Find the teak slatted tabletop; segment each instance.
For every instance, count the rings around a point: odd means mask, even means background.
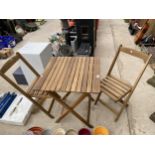
[[[100,74],[99,65],[100,63],[99,58],[95,57],[54,57],[50,59],[50,60],[41,78],[34,84],[32,92],[35,93],[34,91],[48,92],[50,91],[71,92],[85,92],[98,93],[100,90],[100,83],[99,78]]]
[[[100,91],[100,62],[99,58],[95,57],[52,57],[49,62],[43,74],[33,86],[33,88],[29,92],[35,96],[45,95],[47,97],[52,97],[56,100],[63,106],[68,109],[57,121],[58,122],[63,118],[70,112],[71,112],[78,118],[86,124],[91,127],[93,126],[89,124],[89,115],[86,122],[78,113],[73,110],[84,98],[89,97],[89,105],[92,98],[90,94],[91,93],[99,93]],[[74,103],[72,107],[68,106],[66,103],[56,92],[68,92],[66,93],[77,92],[82,93],[82,94]],[[90,104],[89,107],[89,113],[90,111]]]

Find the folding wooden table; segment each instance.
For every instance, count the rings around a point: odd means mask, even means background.
[[[90,106],[92,98],[90,94],[91,93],[99,93],[100,91],[100,62],[99,58],[95,57],[52,57],[49,62],[43,74],[39,80],[35,83],[29,93],[34,96],[40,97],[53,98],[64,107],[67,109],[57,120],[57,122],[61,121],[64,117],[70,113],[70,112],[89,127],[94,127],[89,123],[90,113]],[[87,119],[84,119],[79,113],[74,110],[74,108],[82,102],[87,96],[89,98],[88,107],[88,114]],[[69,106],[64,99],[65,98],[72,92],[80,93],[80,97],[71,105],[73,106]],[[67,95],[63,98],[57,93],[60,92],[67,92]]]

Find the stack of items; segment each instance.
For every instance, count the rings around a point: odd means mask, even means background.
[[[37,25],[38,26],[43,25],[46,21],[47,20],[41,19],[36,19],[35,22]]]
[[[86,128],[82,128],[78,131],[78,135],[109,135],[110,133],[108,129],[103,126],[95,126],[97,127],[93,128],[92,132],[90,129]]]
[[[31,113],[32,107],[32,102],[28,100],[25,96],[18,94],[14,93],[7,92],[9,93],[6,93],[0,97],[0,122],[11,124],[20,125],[24,125],[26,122]]]
[[[6,48],[10,48],[15,47],[16,44],[15,39],[13,36],[0,36],[0,49]]]
[[[13,36],[0,36],[0,58],[6,58],[10,56],[11,54],[12,56],[13,50],[11,48],[15,47],[16,44],[15,39]]]
[[[24,31],[28,32],[32,32],[37,30],[38,28],[37,24],[36,24],[34,19],[16,19],[16,24],[20,26]]]
[[[51,36],[49,39],[50,43],[51,41],[52,49],[52,55],[54,56],[58,56],[63,55],[61,53],[63,52],[59,50],[62,50],[62,46],[63,47],[66,45],[64,35],[63,33],[56,33],[52,35]]]
[[[150,47],[155,46],[155,37],[152,35],[148,35],[150,36],[144,36],[140,42],[140,46],[144,45],[146,47]]]
[[[13,49],[9,48],[2,48],[4,49],[0,50],[0,59],[5,59],[9,57],[13,54]]]
[[[27,135],[109,135],[110,133],[110,131],[106,128],[103,126],[97,126],[92,130],[91,130],[87,128],[82,128],[78,131],[74,129],[72,129],[72,128],[66,131],[64,128],[60,128],[60,127],[53,130],[49,129],[45,129],[41,127],[35,126],[36,127],[32,127],[29,129],[24,133],[22,134]]]
[[[91,54],[91,47],[89,43],[81,43],[80,47],[79,48],[76,52],[76,55],[81,56],[90,56]]]
[[[150,63],[153,70],[154,70],[155,66],[154,68],[154,65],[152,67],[152,63],[153,64],[155,64],[155,46],[146,46],[143,44],[141,44],[141,51],[152,54],[152,55],[151,59],[149,63]]]
[[[130,20],[130,21],[128,29],[131,35],[135,35],[142,27],[139,25],[139,20],[134,19]]]
[[[0,98],[0,118],[2,118],[5,113],[12,103],[16,97],[17,95],[14,93],[11,94],[10,92],[6,93]]]

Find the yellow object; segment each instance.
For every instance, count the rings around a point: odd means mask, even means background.
[[[109,130],[106,128],[101,126],[97,126],[97,127],[93,129],[92,134],[95,135],[109,135]]]

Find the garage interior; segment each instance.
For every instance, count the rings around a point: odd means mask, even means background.
[[[52,57],[61,57],[65,56],[77,57],[82,55],[82,57],[96,57],[100,59],[100,79],[106,77],[107,73],[121,43],[125,47],[127,47],[139,51],[152,54],[151,60],[131,97],[127,108],[125,108],[117,122],[115,120],[115,115],[100,103],[99,102],[95,105],[92,101],[91,108],[91,112],[90,121],[94,127],[101,126],[105,127],[111,135],[132,135],[151,134],[155,134],[155,126],[154,122],[150,117],[155,111],[154,105],[155,97],[154,93],[155,87],[148,82],[149,79],[153,79],[155,68],[154,62],[155,48],[154,36],[155,32],[154,28],[155,20],[134,20],[112,19],[103,19],[95,20],[95,24],[91,27],[91,23],[88,27],[84,26],[83,31],[77,26],[77,38],[71,37],[71,39],[77,39],[77,43],[79,48],[78,51],[76,46],[69,43],[60,53],[56,52],[58,45],[53,41],[54,37],[61,36],[62,31],[67,34],[64,22],[62,25],[62,20],[50,19],[44,21],[44,23],[39,25],[37,31],[32,28],[26,32],[20,27],[16,27],[16,31],[21,35],[21,33],[25,33],[20,41],[13,47],[11,47],[12,53],[10,54],[3,53],[0,60],[0,68],[10,59],[16,54],[14,53],[27,49],[22,48],[27,44],[34,43],[40,44],[45,43],[49,43],[55,51],[50,53]],[[43,111],[34,106],[31,111],[28,118],[24,124],[19,125],[4,121],[0,122],[0,135],[11,135],[32,134],[27,132],[29,128],[36,127],[43,128],[46,132],[46,134],[51,134],[58,129],[63,129],[66,131],[73,129],[74,131],[78,131],[83,128],[92,129],[72,115],[70,112],[61,122],[57,123],[56,119],[62,111],[62,106],[55,101],[51,113],[56,117],[52,119],[46,115]],[[136,69],[140,70],[141,65],[141,61],[137,58],[130,60],[128,55],[121,55],[116,64],[113,71],[116,76],[123,80],[124,79],[130,83],[137,77],[136,71],[133,75],[132,70]],[[0,95],[9,92],[14,92],[18,94],[21,93],[0,76]],[[76,111],[80,113],[83,117],[87,117],[87,105],[89,99],[85,98],[80,105],[76,107]],[[149,26],[140,42],[135,43],[136,34],[142,30],[146,24],[148,21]],[[116,109],[120,108],[114,101],[102,92],[101,98],[107,103]],[[67,98],[67,102],[72,102],[81,94],[72,92]],[[79,49],[83,46],[80,45],[86,45],[88,54],[81,54]],[[70,19],[70,29],[69,27],[70,34],[74,36],[73,21]],[[20,66],[14,65],[9,72],[9,75],[12,76],[12,73]],[[87,37],[86,31],[90,36],[89,42],[84,43],[81,40]],[[48,99],[43,103],[45,107],[48,107],[51,101]],[[91,93],[92,97],[96,100],[97,94]],[[136,32],[132,32],[133,28],[128,26],[134,26]],[[32,58],[36,64],[39,60],[34,58]],[[73,50],[72,52],[68,47],[68,46],[72,46]],[[25,89],[26,85],[18,84]],[[76,55],[68,55],[74,51]],[[63,92],[59,92],[61,96],[66,94]],[[84,36],[80,33],[78,31],[83,32]],[[1,36],[7,35],[2,33]],[[77,23],[81,21],[77,19]],[[10,21],[11,25],[14,22]],[[65,37],[70,38],[67,35]]]

